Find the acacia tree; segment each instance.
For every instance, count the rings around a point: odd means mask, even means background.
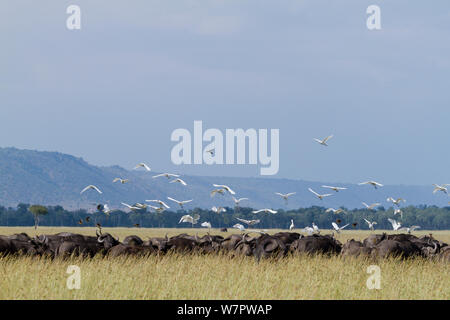
[[[46,207],[39,205],[32,205],[29,209],[29,210],[34,216],[35,225],[35,229],[37,229],[39,222],[39,218],[41,215],[45,215],[48,214],[48,210]]]

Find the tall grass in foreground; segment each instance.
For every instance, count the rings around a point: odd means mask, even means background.
[[[366,286],[367,279],[370,275],[366,273],[367,266],[375,263],[366,259],[314,256],[292,256],[278,260],[261,260],[259,264],[252,258],[245,257],[231,258],[225,255],[186,255],[170,254],[165,256],[106,258],[96,257],[92,259],[84,259],[74,258],[66,260],[22,257],[0,257],[0,299],[450,299],[450,269],[448,264],[418,259],[403,261],[392,259],[375,262],[381,269],[381,290],[369,290]],[[78,265],[81,270],[81,289],[69,290],[66,286],[67,277],[66,270],[69,265]]]
[[[108,258],[96,257],[92,259],[73,258],[68,260],[22,257],[0,257],[0,299],[450,299],[450,265],[442,262],[414,259],[403,261],[394,259],[380,260],[376,262],[360,258],[343,259],[342,257],[302,256],[291,256],[278,260],[261,260],[259,264],[252,258],[242,257],[233,259],[225,255],[184,255],[170,254],[165,256]],[[105,228],[103,232],[109,232],[122,240],[126,235],[135,234],[143,238],[185,233],[204,235],[208,230],[200,229],[155,229]],[[65,283],[70,275],[66,273],[68,265],[78,265],[81,269],[81,290],[68,290]],[[366,273],[367,266],[377,264],[381,270],[381,290],[369,290],[365,285],[370,274]],[[95,235],[95,228],[60,228],[38,227],[37,234],[48,234],[69,231],[89,235]],[[351,238],[362,240],[369,235],[371,231],[345,230],[337,237],[342,243]],[[37,233],[32,227],[0,227],[0,234],[11,234],[26,231],[31,237]],[[431,232],[435,238],[450,243],[450,231],[421,231],[413,234],[420,236]],[[212,230],[211,234],[220,234],[225,237],[239,231],[233,230],[228,233],[221,233],[217,230]],[[269,230],[273,233],[281,230]],[[331,233],[324,229],[325,234]],[[378,229],[376,233],[384,232]]]

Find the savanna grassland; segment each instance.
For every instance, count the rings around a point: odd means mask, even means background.
[[[266,259],[257,263],[254,258],[244,257],[232,258],[226,255],[188,255],[168,254],[163,256],[107,258],[97,257],[90,259],[72,258],[68,260],[24,257],[0,257],[0,299],[269,299],[450,299],[450,265],[446,263],[421,259],[412,259],[405,261],[394,259],[379,260],[375,262],[362,258],[351,258],[315,256],[290,256],[277,260]],[[122,239],[128,235],[135,234],[145,240],[149,237],[179,234],[183,232],[201,235],[205,234],[207,230],[193,229],[156,229],[104,228],[103,233],[108,232]],[[36,233],[34,228],[12,227],[0,229],[2,235],[25,232],[32,236],[36,234],[47,234],[69,231],[87,235],[95,235],[95,228],[57,228],[39,227]],[[381,289],[369,290],[365,284],[370,275],[366,268],[374,263],[381,269]],[[66,283],[69,276],[66,272],[69,265],[77,265],[81,271],[81,288],[73,290],[67,288]],[[337,236],[342,243],[351,238],[363,239],[371,232],[347,230]],[[419,236],[431,233],[436,238],[450,244],[450,231],[420,231],[415,234]],[[231,234],[212,229],[211,233],[226,236]],[[281,230],[270,230],[274,233]]]

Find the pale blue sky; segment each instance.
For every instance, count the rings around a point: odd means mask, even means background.
[[[280,168],[278,177],[335,182],[357,182],[372,179],[388,184],[417,184],[450,183],[449,158],[450,91],[448,78],[450,73],[450,4],[446,1],[433,1],[433,7],[425,1],[287,1],[236,0],[208,1],[74,1],[4,1],[0,3],[0,146],[65,152],[78,156],[95,165],[119,165],[129,168],[142,161],[148,162],[155,171],[177,171],[181,173],[203,175],[259,176],[257,166],[174,166],[170,160],[170,133],[177,128],[192,129],[194,120],[203,120],[205,128],[280,128]],[[77,31],[66,30],[66,9],[69,4],[78,4],[82,11],[82,29]],[[366,27],[366,7],[372,4],[381,6],[382,31],[369,31]],[[335,134],[328,149],[316,144],[313,139]]]

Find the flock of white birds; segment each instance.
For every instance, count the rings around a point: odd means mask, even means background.
[[[133,211],[150,209],[160,213],[171,207],[162,200],[154,199],[144,201],[156,205],[137,203],[132,205],[122,202],[122,205],[132,212]],[[236,192],[226,185],[213,184],[214,189],[209,193],[212,198],[217,194],[223,195],[227,194],[231,195],[235,205],[235,209],[239,208],[241,202],[250,198],[235,198]],[[243,231],[248,231],[260,233],[266,233],[267,230],[247,230],[243,223],[249,227],[260,223],[260,219],[249,220],[236,218],[240,223],[233,224],[233,228]],[[188,185],[178,174],[168,173],[162,173],[154,176],[152,178],[166,177],[170,183],[178,183],[184,186]],[[421,227],[417,226],[402,227],[401,223],[388,217],[394,231],[405,231],[409,233]],[[394,215],[399,214],[402,219],[403,213],[399,205],[407,200],[400,198],[388,197],[386,201],[394,204]],[[191,215],[183,215],[178,223],[189,223],[192,225],[197,224],[200,219],[200,214],[195,214]],[[320,229],[313,221],[311,226],[307,226],[300,230],[310,235],[316,233],[320,233]],[[433,193],[440,192],[448,194],[448,184],[439,185],[433,184],[434,188]],[[332,221],[332,229],[338,234],[350,224],[339,226],[340,220],[338,218],[337,223]],[[287,206],[290,197],[294,196],[297,192],[292,192],[284,194],[279,192],[274,193],[281,197]],[[177,204],[183,210],[185,204],[192,202],[194,200],[177,200],[171,197],[167,197],[167,199]],[[333,195],[332,193],[327,193],[321,194],[308,187],[308,190],[319,199],[322,200]],[[108,215],[113,211],[106,204],[98,204],[96,209]],[[358,185],[369,185],[377,189],[384,185],[372,180],[358,183]],[[270,208],[264,208],[251,211],[255,214],[264,213],[276,214],[278,212]],[[348,189],[344,187],[323,185],[322,188],[331,190],[336,193]],[[89,190],[94,190],[100,194],[103,192],[95,185],[88,185],[81,191],[80,195]],[[377,207],[381,206],[381,203],[368,204],[362,201],[363,206],[367,209],[375,211]],[[323,139],[313,139],[323,146],[328,146],[327,142],[334,136],[330,135]],[[347,213],[342,209],[327,208],[324,212],[336,214]],[[225,213],[227,208],[214,206],[210,209],[217,214]],[[151,171],[150,167],[144,163],[138,163],[134,169],[142,168],[146,171]],[[374,230],[377,222],[364,219],[370,230]],[[119,182],[122,184],[128,183],[130,179],[114,178],[113,183]],[[213,227],[209,221],[203,221],[200,226],[211,229]],[[293,230],[295,227],[294,222],[292,219],[288,230]],[[205,152],[213,153],[213,149]],[[356,222],[352,225],[356,226]]]

